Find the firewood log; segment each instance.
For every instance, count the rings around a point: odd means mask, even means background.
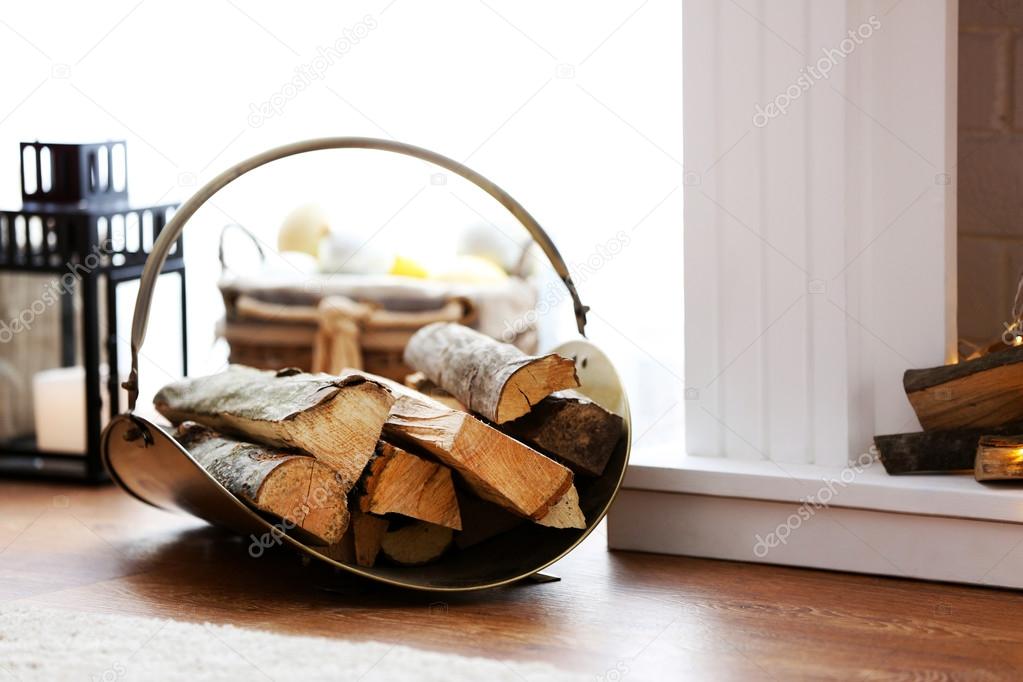
[[[976,359],[928,369],[906,370],[903,380],[904,388],[924,430],[995,426],[1023,420],[1023,392],[1019,388],[1023,383],[1023,346],[985,355]]]
[[[986,435],[980,439],[977,446],[974,473],[976,480],[981,481],[1010,480],[1023,480],[1023,435],[999,436]]]
[[[372,455],[393,399],[388,391],[378,383],[354,372],[338,377],[300,373],[296,370],[264,371],[233,365],[228,371],[209,376],[187,379],[165,386],[154,398],[156,408],[173,423],[190,420],[251,441],[278,447],[296,448],[315,457],[335,470],[346,493],[354,486]]]
[[[256,509],[274,515],[301,529],[320,542],[331,544],[340,541],[349,524],[349,512],[346,505],[345,493],[331,468],[311,457],[226,438],[203,426],[186,422],[178,427],[177,439],[206,470],[230,492]]]
[[[568,390],[557,392],[542,400],[527,414],[514,421],[501,425],[502,430],[535,447],[558,458],[578,473],[594,476],[601,475],[624,430],[624,420],[576,391]]]
[[[358,566],[369,567],[374,566],[378,554],[381,548],[382,541],[389,524],[388,520],[356,510],[352,512],[351,531],[353,537],[354,551],[354,559]]]
[[[423,327],[410,338],[404,352],[404,361],[456,398],[470,410],[497,424],[513,420],[527,413],[538,402],[555,391],[579,386],[573,360],[554,354],[539,356],[528,356],[511,344],[502,343],[469,328],[455,323],[435,323]]]
[[[569,469],[466,413],[452,410],[437,402],[395,384],[404,394],[398,393],[384,428],[384,434],[387,440],[412,448],[421,448],[460,474],[470,488],[479,496],[539,523],[572,488],[573,475]],[[566,515],[563,508],[558,508],[555,523],[579,523],[582,514],[572,510]],[[585,527],[585,522],[570,527]]]
[[[1005,435],[1023,432],[1023,422],[1016,422],[1002,426],[964,429],[953,429],[875,436],[874,441],[879,453],[879,459],[889,475],[941,472],[945,473],[968,472],[973,471],[979,439],[985,435]]]
[[[570,528],[581,529],[586,527],[585,517],[580,507],[578,491],[575,486],[571,485],[564,495],[553,504],[545,515],[536,521],[540,525],[556,528]]]
[[[382,441],[378,446],[377,455],[370,463],[362,483],[365,491],[359,501],[361,511],[380,515],[394,513],[458,530],[462,528],[459,509],[450,469],[438,463],[426,460],[388,443]]]
[[[462,411],[468,411],[466,407],[449,393],[435,384],[421,372],[414,372],[406,376],[405,381],[406,386],[439,402],[452,409]]]
[[[402,565],[422,565],[438,559],[452,543],[453,531],[446,527],[417,521],[385,533],[381,545],[381,551],[389,560]]]

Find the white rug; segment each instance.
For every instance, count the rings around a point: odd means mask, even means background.
[[[0,607],[0,681],[68,680],[109,682],[199,680],[341,680],[345,681],[468,680],[527,682],[586,679],[544,664],[527,664],[448,655],[378,642],[350,642],[323,638],[288,636],[257,630],[147,618],[92,614],[72,611],[15,606]]]

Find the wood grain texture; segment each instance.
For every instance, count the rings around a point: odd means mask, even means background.
[[[624,420],[576,391],[566,390],[556,392],[540,401],[528,414],[501,426],[502,430],[536,448],[557,458],[578,473],[600,477],[624,430]]]
[[[355,561],[359,566],[370,567],[374,566],[376,558],[380,551],[383,538],[388,528],[389,522],[385,519],[355,510],[352,514],[352,543]]]
[[[973,360],[926,369],[906,370],[903,379],[904,390],[924,430],[995,426],[1023,420],[1023,354],[1021,346],[989,354]]]
[[[370,464],[362,483],[365,493],[358,499],[361,511],[380,515],[394,513],[457,530],[462,528],[457,499],[450,469],[438,463],[421,458],[389,443],[381,442],[378,446],[377,454]]]
[[[415,521],[399,528],[389,528],[382,538],[380,552],[392,562],[406,566],[424,565],[439,559],[452,544],[453,532],[450,528],[424,522]]]
[[[536,520],[541,519],[565,495],[572,483],[573,476],[570,470],[470,415],[452,410],[436,402],[412,395],[403,395],[395,401],[384,427],[384,435],[388,440],[413,449],[421,448],[459,473],[476,494],[517,514]]]
[[[221,485],[254,508],[288,521],[315,538],[319,543],[332,544],[339,542],[348,527],[349,517],[345,491],[330,467],[310,456],[265,447],[226,438],[212,430],[191,422],[185,422],[178,427],[177,439],[189,452]]]
[[[233,365],[227,371],[208,376],[185,379],[163,387],[154,398],[155,407],[172,422],[194,421],[223,432],[268,445],[302,450],[330,466],[337,472],[346,492],[355,485],[372,455],[392,401],[391,394],[381,385],[355,372],[340,377],[283,370],[277,373]]]
[[[0,481],[0,598],[7,606],[32,605],[233,625],[291,634],[395,643],[465,655],[550,663],[596,679],[626,668],[622,681],[671,679],[720,680],[1014,680],[1023,666],[1023,594],[1007,591],[741,563],[607,551],[601,528],[552,569],[563,581],[544,585],[521,584],[479,593],[440,595],[401,591],[306,566],[286,549],[272,549],[257,560],[249,556],[246,543],[196,520],[150,508],[115,489]],[[145,646],[134,656],[145,658]]]
[[[522,416],[541,400],[556,391],[579,386],[573,360],[553,354],[542,356],[529,356],[513,345],[500,342],[465,326],[454,323],[433,323],[422,328],[409,339],[404,352],[404,362],[425,376],[474,412],[494,423],[500,424]]]

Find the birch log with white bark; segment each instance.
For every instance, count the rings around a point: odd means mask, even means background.
[[[190,420],[251,441],[273,446],[298,449],[315,457],[335,470],[346,493],[356,484],[374,451],[393,399],[389,391],[379,383],[353,371],[340,377],[286,370],[277,373],[233,365],[229,370],[215,375],[187,379],[164,386],[153,400],[158,411],[174,423]]]
[[[506,344],[457,323],[433,323],[422,328],[409,339],[404,352],[404,361],[456,398],[470,410],[497,424],[513,420],[529,412],[532,407],[552,392],[579,386],[573,360],[554,354],[530,357],[511,344]]]
[[[339,542],[349,525],[349,512],[346,505],[346,494],[331,468],[312,457],[226,438],[209,428],[190,422],[178,426],[177,439],[206,471],[230,492],[256,509],[272,514],[292,524],[326,544]]]

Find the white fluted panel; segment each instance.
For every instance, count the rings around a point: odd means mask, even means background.
[[[956,25],[940,6],[920,0],[904,0],[886,16],[881,2],[690,1],[685,5],[686,324],[687,446],[688,454],[836,465],[864,450],[872,433],[916,427],[899,383],[903,368],[942,362],[950,339],[946,261],[953,252],[949,187],[935,178],[952,171],[954,110],[946,79],[956,66],[945,54],[947,27]],[[842,50],[826,78],[807,73],[806,67]],[[753,119],[758,109],[788,93],[787,111]],[[848,30],[862,36],[849,51]],[[924,64],[929,77],[918,78]]]

